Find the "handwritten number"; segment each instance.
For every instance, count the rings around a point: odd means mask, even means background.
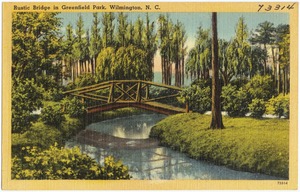
[[[289,9],[294,9],[294,7],[295,3],[291,5],[290,5],[287,6],[287,10],[288,9],[291,10]]]
[[[259,5],[258,13],[262,8],[263,6],[264,8],[264,5],[260,5],[259,3],[258,7]]]
[[[265,7],[265,9],[264,10],[268,12],[272,10],[272,9],[276,11],[281,10],[287,9],[289,10],[294,9],[294,5],[297,3],[292,3],[294,4],[290,4],[286,6],[285,6],[278,4],[276,6],[272,7],[272,5],[267,5],[265,6],[264,4],[260,4],[259,3],[257,12],[260,12],[263,7]]]

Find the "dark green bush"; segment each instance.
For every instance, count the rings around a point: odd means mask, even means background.
[[[91,74],[83,74],[76,78],[75,83],[76,87],[78,88],[87,86],[91,85],[96,84],[96,81],[93,75]]]
[[[201,113],[202,114],[211,109],[211,90],[209,86],[206,86],[205,88],[204,83],[202,86],[198,84],[194,84],[189,87],[184,89],[181,93],[181,96],[180,101],[183,103],[189,102],[189,107],[192,111]]]
[[[222,96],[221,94],[222,101],[222,105],[224,110],[227,111],[229,116],[234,117],[243,117],[248,112],[249,96],[246,91],[241,88],[239,89],[238,90],[236,86],[228,85],[227,86],[223,86],[222,91]]]
[[[42,105],[41,98],[42,100],[43,94],[42,96],[43,88],[37,85],[33,79],[29,80],[29,79],[24,80],[16,79],[13,81],[12,88],[12,132],[15,133],[22,133],[29,129],[30,126],[34,119],[31,113],[35,110],[39,109]]]
[[[48,125],[52,125],[58,128],[62,125],[61,124],[65,119],[63,114],[62,109],[59,105],[54,105],[52,106],[47,106],[42,109],[41,114],[41,118],[44,123]]]
[[[262,116],[266,111],[266,102],[264,100],[260,99],[252,99],[252,101],[249,105],[249,111],[251,112],[251,116],[257,118],[261,118]]]
[[[35,122],[30,128],[30,129],[25,132],[21,134],[17,133],[13,133],[12,136],[12,154],[20,156],[21,148],[27,146],[36,146],[42,149],[46,149],[48,148],[56,142],[60,145],[62,145],[62,135],[60,131],[55,127],[53,126],[43,124],[45,123],[39,122]]]
[[[128,172],[128,168],[119,161],[115,163],[114,158],[110,157],[105,158],[104,166],[101,166],[94,160],[85,154],[82,154],[79,148],[67,149],[63,148],[59,149],[56,144],[49,149],[42,151],[35,147],[23,147],[22,150],[24,155],[20,158],[15,156],[12,160],[12,179],[25,179],[29,180],[36,179],[50,179],[54,180],[61,179],[101,179],[105,180],[118,179],[130,179]]]
[[[273,83],[271,76],[266,75],[266,76],[255,75],[244,87],[245,89],[250,95],[252,100],[253,99],[255,98],[257,99],[261,99],[265,101],[269,100],[275,93]]]
[[[59,101],[63,98],[62,89],[58,88],[50,88],[49,90],[44,92],[43,95],[44,100],[49,101],[55,101],[55,102]]]
[[[284,117],[289,118],[289,95],[285,95],[281,94],[276,97],[273,97],[268,101],[267,105],[267,109],[268,113],[275,114],[273,115],[278,115],[278,119],[279,118],[282,116],[286,116]]]
[[[83,104],[78,98],[74,97],[73,98],[65,97],[62,102],[64,107],[64,112],[70,115],[70,117],[82,118],[84,116],[85,112],[84,102]]]

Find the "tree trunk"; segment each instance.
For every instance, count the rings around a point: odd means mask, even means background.
[[[224,128],[224,126],[222,120],[220,98],[221,90],[221,86],[219,78],[219,74],[218,51],[218,47],[217,26],[217,13],[213,11],[212,16],[212,118],[210,126],[211,129],[220,129]]]

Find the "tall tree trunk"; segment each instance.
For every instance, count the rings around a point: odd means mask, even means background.
[[[224,128],[224,126],[222,120],[220,98],[221,90],[221,86],[219,78],[219,74],[218,51],[218,47],[217,26],[217,13],[213,11],[212,16],[212,118],[210,126],[211,129],[220,129]]]

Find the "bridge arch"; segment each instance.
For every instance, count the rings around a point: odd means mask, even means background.
[[[168,115],[172,114],[188,112],[189,111],[188,104],[184,107],[175,107],[171,105],[160,102],[162,100],[175,98],[179,96],[182,88],[177,87],[148,81],[138,80],[111,80],[113,81],[108,81],[97,84],[79,88],[64,92],[64,94],[69,94],[81,98],[83,102],[86,100],[93,101],[95,104],[86,108],[88,114],[99,112],[108,111],[120,108],[129,107],[134,107],[148,110]],[[152,87],[167,90],[169,94],[163,96],[150,94],[150,88]]]

